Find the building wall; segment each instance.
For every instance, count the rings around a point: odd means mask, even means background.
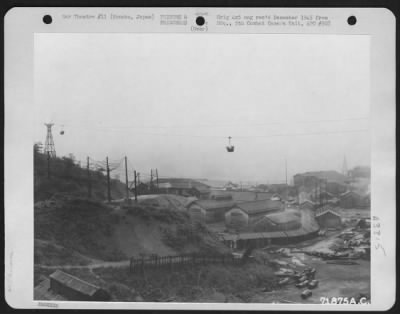
[[[206,223],[206,213],[204,209],[197,205],[191,205],[189,209],[189,215],[192,222]]]
[[[59,282],[51,278],[50,279],[50,287],[54,292],[63,296],[69,300],[80,301],[89,301],[91,297],[84,294],[83,294],[78,291],[66,286]]]
[[[328,212],[316,218],[317,221],[321,228],[333,228],[340,227],[341,225],[341,218],[333,214]]]
[[[238,208],[233,208],[225,214],[225,223],[228,228],[237,229],[243,229],[247,227],[249,222],[249,217],[245,212]]]
[[[217,222],[223,222],[225,219],[225,213],[227,212],[228,208],[218,208],[214,209],[209,209],[205,210],[206,214],[206,222],[210,223]]]
[[[344,185],[334,182],[328,182],[326,185],[326,191],[335,195],[337,195],[345,192],[347,188],[346,185]]]
[[[305,203],[298,205],[301,207],[299,208],[303,210],[306,209],[314,209],[314,205],[308,202],[306,202]]]
[[[304,186],[308,188],[314,187],[319,183],[319,179],[315,177],[311,176],[295,175],[294,178],[293,182],[295,186]]]
[[[351,194],[341,198],[340,203],[340,207],[345,208],[356,208],[361,206],[361,200],[358,196],[354,194]]]

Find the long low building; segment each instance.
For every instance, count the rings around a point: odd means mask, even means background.
[[[276,223],[280,221],[283,225],[278,228],[274,228],[260,232],[253,231],[232,233],[224,233],[220,234],[221,240],[227,245],[232,248],[242,249],[250,246],[257,247],[262,247],[273,243],[286,244],[304,240],[315,236],[320,229],[318,223],[315,221],[313,212],[310,210],[301,211],[301,217],[296,218],[294,213],[278,213],[281,214],[288,214],[286,215],[271,214]]]
[[[251,229],[256,232],[263,232],[267,231],[271,232],[276,231],[288,231],[298,229],[301,227],[301,221],[299,216],[291,212],[280,212],[278,213],[274,213],[265,215],[256,221],[252,224]]]
[[[187,205],[188,211],[192,221],[207,223],[221,222],[225,222],[227,227],[240,227],[238,228],[246,227],[255,219],[267,213],[271,213],[284,210],[284,205],[281,201],[264,200],[238,203],[232,200],[196,200],[191,202]]]
[[[268,214],[278,212],[284,210],[284,205],[281,201],[265,200],[260,201],[246,202],[241,203],[237,203],[235,206],[225,213],[225,223],[227,228],[237,230],[243,230],[247,228],[256,220]]]
[[[218,201],[212,200],[195,200],[187,205],[188,211],[192,222],[209,223],[219,222],[223,222],[225,218],[225,213],[235,206],[235,203],[231,200]]]

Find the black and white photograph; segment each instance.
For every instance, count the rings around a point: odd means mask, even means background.
[[[40,302],[77,301],[89,302],[273,304],[342,304],[367,305],[371,303],[372,256],[378,248],[371,243],[379,218],[371,213],[374,205],[373,172],[374,118],[371,107],[371,37],[357,34],[283,33],[179,33],[57,32],[36,32],[33,37],[33,100],[30,119],[32,156],[33,224],[33,300]],[[311,21],[319,25],[330,25],[323,15],[285,14],[261,18],[256,15],[217,15],[217,24],[242,22],[248,25],[305,25]],[[163,21],[207,29],[208,21],[167,14]],[[104,19],[129,20],[130,15],[106,14]],[[70,19],[91,20],[90,15],[76,16]],[[379,251],[386,254],[383,244]]]

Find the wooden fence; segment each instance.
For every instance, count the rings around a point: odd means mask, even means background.
[[[243,259],[235,257],[231,254],[226,255],[189,255],[167,256],[159,256],[155,255],[150,257],[144,258],[130,258],[130,266],[129,268],[131,273],[143,272],[146,269],[154,269],[163,268],[171,270],[178,269],[182,266],[187,265],[193,265],[220,264],[238,265],[243,263]]]

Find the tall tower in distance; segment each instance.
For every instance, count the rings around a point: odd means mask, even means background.
[[[55,124],[51,123],[45,123],[45,125],[47,128],[47,132],[45,144],[44,153],[51,157],[56,157],[55,145],[54,144],[52,133],[52,126]]]
[[[348,176],[348,171],[346,157],[344,156],[342,168],[342,173],[344,176]]]

